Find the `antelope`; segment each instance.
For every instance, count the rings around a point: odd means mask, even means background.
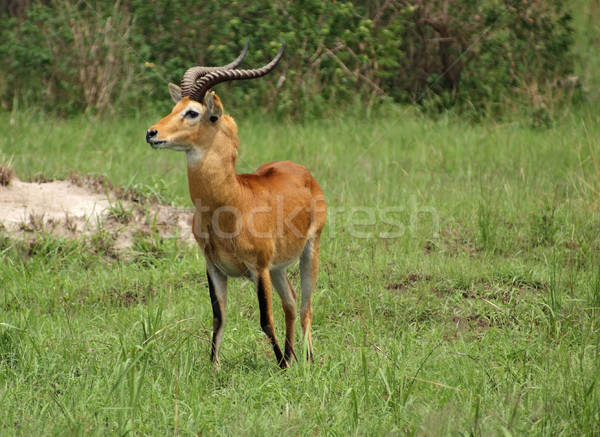
[[[273,60],[261,68],[248,70],[236,69],[246,53],[249,44],[236,60],[222,67],[194,67],[187,70],[182,79],[181,87],[169,83],[170,94],[175,103],[171,113],[147,130],[146,139],[152,148],[185,152],[190,197],[195,208],[191,231],[204,255],[213,317],[213,332],[211,346],[211,360],[216,367],[219,363],[219,350],[223,337],[226,312],[228,277],[247,277],[253,281],[257,294],[260,313],[260,326],[270,342],[280,368],[288,367],[294,352],[294,334],[297,311],[297,296],[285,270],[299,258],[301,297],[300,316],[302,332],[307,345],[307,358],[313,360],[311,333],[312,315],[311,303],[319,265],[320,238],[326,219],[326,205],[323,193],[318,183],[304,166],[288,161],[264,163],[252,174],[236,174],[236,163],[239,142],[236,123],[224,110],[220,99],[210,88],[221,82],[258,78],[271,72],[282,58],[285,47],[285,42]],[[285,319],[285,347],[282,353],[275,334],[272,307],[272,287],[280,295]]]

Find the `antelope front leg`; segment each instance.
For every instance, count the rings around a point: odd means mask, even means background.
[[[213,315],[213,333],[211,347],[211,360],[217,366],[219,362],[218,353],[222,340],[224,329],[226,309],[227,291],[227,277],[206,260],[208,282]]]
[[[286,361],[290,362],[293,355],[295,358],[294,347],[294,340],[296,313],[297,296],[287,276],[284,268],[278,270],[274,270],[270,272],[271,283],[281,298],[285,318],[286,330],[286,339],[284,351],[284,357]]]
[[[288,363],[281,351],[276,338],[274,328],[272,308],[272,298],[271,283],[268,269],[266,268],[256,273],[255,282],[260,312],[260,321],[261,327],[269,339],[273,348],[278,364],[282,369],[288,367]]]

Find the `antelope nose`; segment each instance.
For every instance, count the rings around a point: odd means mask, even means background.
[[[147,131],[146,137],[146,141],[149,143],[150,143],[152,138],[156,136],[157,132],[157,130],[151,129]]]

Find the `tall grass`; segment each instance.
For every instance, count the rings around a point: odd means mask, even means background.
[[[320,271],[314,303],[315,364],[299,362],[286,372],[279,371],[261,329],[252,284],[241,280],[231,280],[221,368],[215,373],[209,361],[211,314],[202,258],[195,248],[151,234],[136,236],[132,257],[110,257],[110,242],[102,233],[77,241],[55,238],[39,230],[32,242],[17,242],[2,234],[0,241],[0,425],[3,435],[58,434],[231,434],[472,435],[596,435],[600,430],[598,336],[600,239],[595,165],[599,134],[594,112],[569,114],[548,130],[533,129],[528,122],[472,125],[448,116],[433,120],[394,111],[364,119],[341,117],[301,124],[248,119],[238,121],[241,141],[238,171],[247,173],[268,160],[291,159],[306,165],[321,183],[330,207],[330,217],[323,240]],[[110,121],[84,118],[61,122],[38,114],[16,113],[12,124],[0,114],[0,148],[19,178],[63,178],[71,171],[106,175],[111,183],[159,193],[166,202],[188,206],[184,157],[173,152],[151,150],[144,142],[144,132],[159,116]],[[283,332],[283,313],[275,304],[276,330]],[[126,217],[127,209],[113,201],[113,214]]]

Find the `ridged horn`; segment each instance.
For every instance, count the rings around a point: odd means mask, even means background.
[[[197,80],[210,72],[221,70],[226,70],[233,69],[240,65],[248,51],[250,39],[248,39],[242,52],[235,60],[228,64],[217,67],[210,67],[198,66],[188,69],[184,75],[181,82],[182,96],[189,96],[192,91]]]
[[[233,69],[225,70],[215,70],[208,73],[202,77],[195,84],[189,95],[190,98],[198,102],[202,102],[207,91],[215,85],[227,81],[251,79],[260,77],[265,75],[272,71],[281,59],[283,55],[285,47],[285,41],[274,59],[267,64],[260,68],[248,70],[237,70]]]

